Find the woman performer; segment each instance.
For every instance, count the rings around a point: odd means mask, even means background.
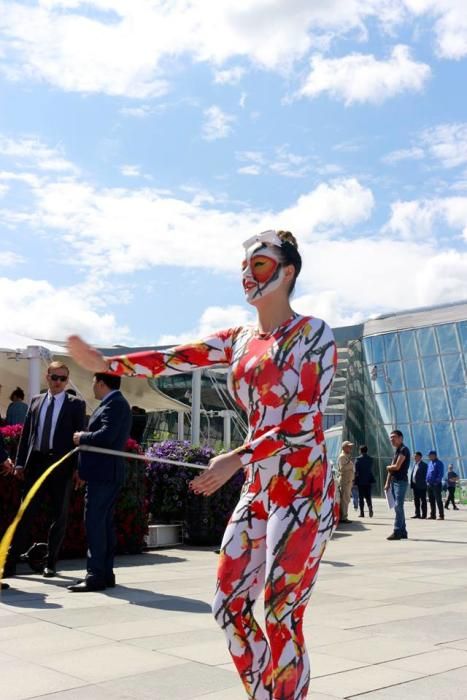
[[[303,618],[323,553],[336,521],[334,502],[335,488],[330,467],[327,462],[322,420],[336,367],[336,350],[332,332],[322,320],[294,313],[290,306],[289,298],[301,268],[301,258],[293,234],[282,231],[266,231],[244,242],[243,282],[246,298],[258,311],[258,327],[239,327],[216,333],[200,342],[163,351],[148,351],[106,359],[76,336],[69,339],[70,351],[75,360],[90,370],[144,377],[168,375],[214,365],[230,366],[229,387],[236,401],[248,413],[249,433],[246,443],[239,448],[212,459],[208,469],[192,481],[191,487],[196,494],[211,495],[242,467],[246,470],[246,480],[237,506],[225,531],[219,558],[217,588],[213,609],[216,620],[226,634],[229,649],[249,698],[257,700],[301,700],[306,698],[310,675],[310,667],[303,636]],[[266,635],[253,616],[254,604],[264,588]]]

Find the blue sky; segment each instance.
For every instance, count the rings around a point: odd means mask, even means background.
[[[239,273],[243,240],[266,228],[288,228],[297,235],[305,263],[293,303],[298,311],[323,317],[334,326],[352,323],[386,311],[467,299],[467,19],[463,0],[250,0],[242,10],[235,0],[49,0],[0,3],[0,314],[7,329],[41,338],[60,339],[75,331],[100,344],[177,342],[253,318],[243,299]]]

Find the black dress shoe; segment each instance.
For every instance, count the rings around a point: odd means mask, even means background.
[[[1,582],[0,585],[0,590],[6,590],[10,588],[11,587],[7,584],[3,582]]]
[[[369,513],[369,517],[372,518],[373,516],[373,510],[370,510]]]
[[[43,577],[47,578],[51,578],[56,576],[57,574],[55,568],[49,567],[44,567],[43,571],[42,572]]]
[[[394,540],[398,540],[402,539],[402,536],[399,534],[395,532],[394,531],[391,535],[386,538],[386,539],[391,541]]]
[[[71,592],[92,592],[105,590],[106,586],[103,584],[96,584],[91,582],[87,580],[83,580],[67,587]]]
[[[108,588],[112,588],[116,586],[116,581],[115,576],[113,573],[111,576],[106,579],[106,587]]]

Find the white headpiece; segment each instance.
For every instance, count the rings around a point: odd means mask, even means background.
[[[243,245],[246,251],[247,251],[254,245],[258,243],[272,245],[280,247],[283,242],[275,230],[267,230],[255,235],[244,241]]]

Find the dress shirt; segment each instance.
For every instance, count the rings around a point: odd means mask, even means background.
[[[46,411],[52,397],[52,394],[48,390],[46,397],[41,406],[36,437],[34,445],[34,449],[39,451],[41,443],[42,435],[45,419]],[[54,395],[55,402],[53,411],[50,438],[49,449],[52,449],[54,434],[58,418],[64,402],[66,394],[67,392],[63,391]]]

